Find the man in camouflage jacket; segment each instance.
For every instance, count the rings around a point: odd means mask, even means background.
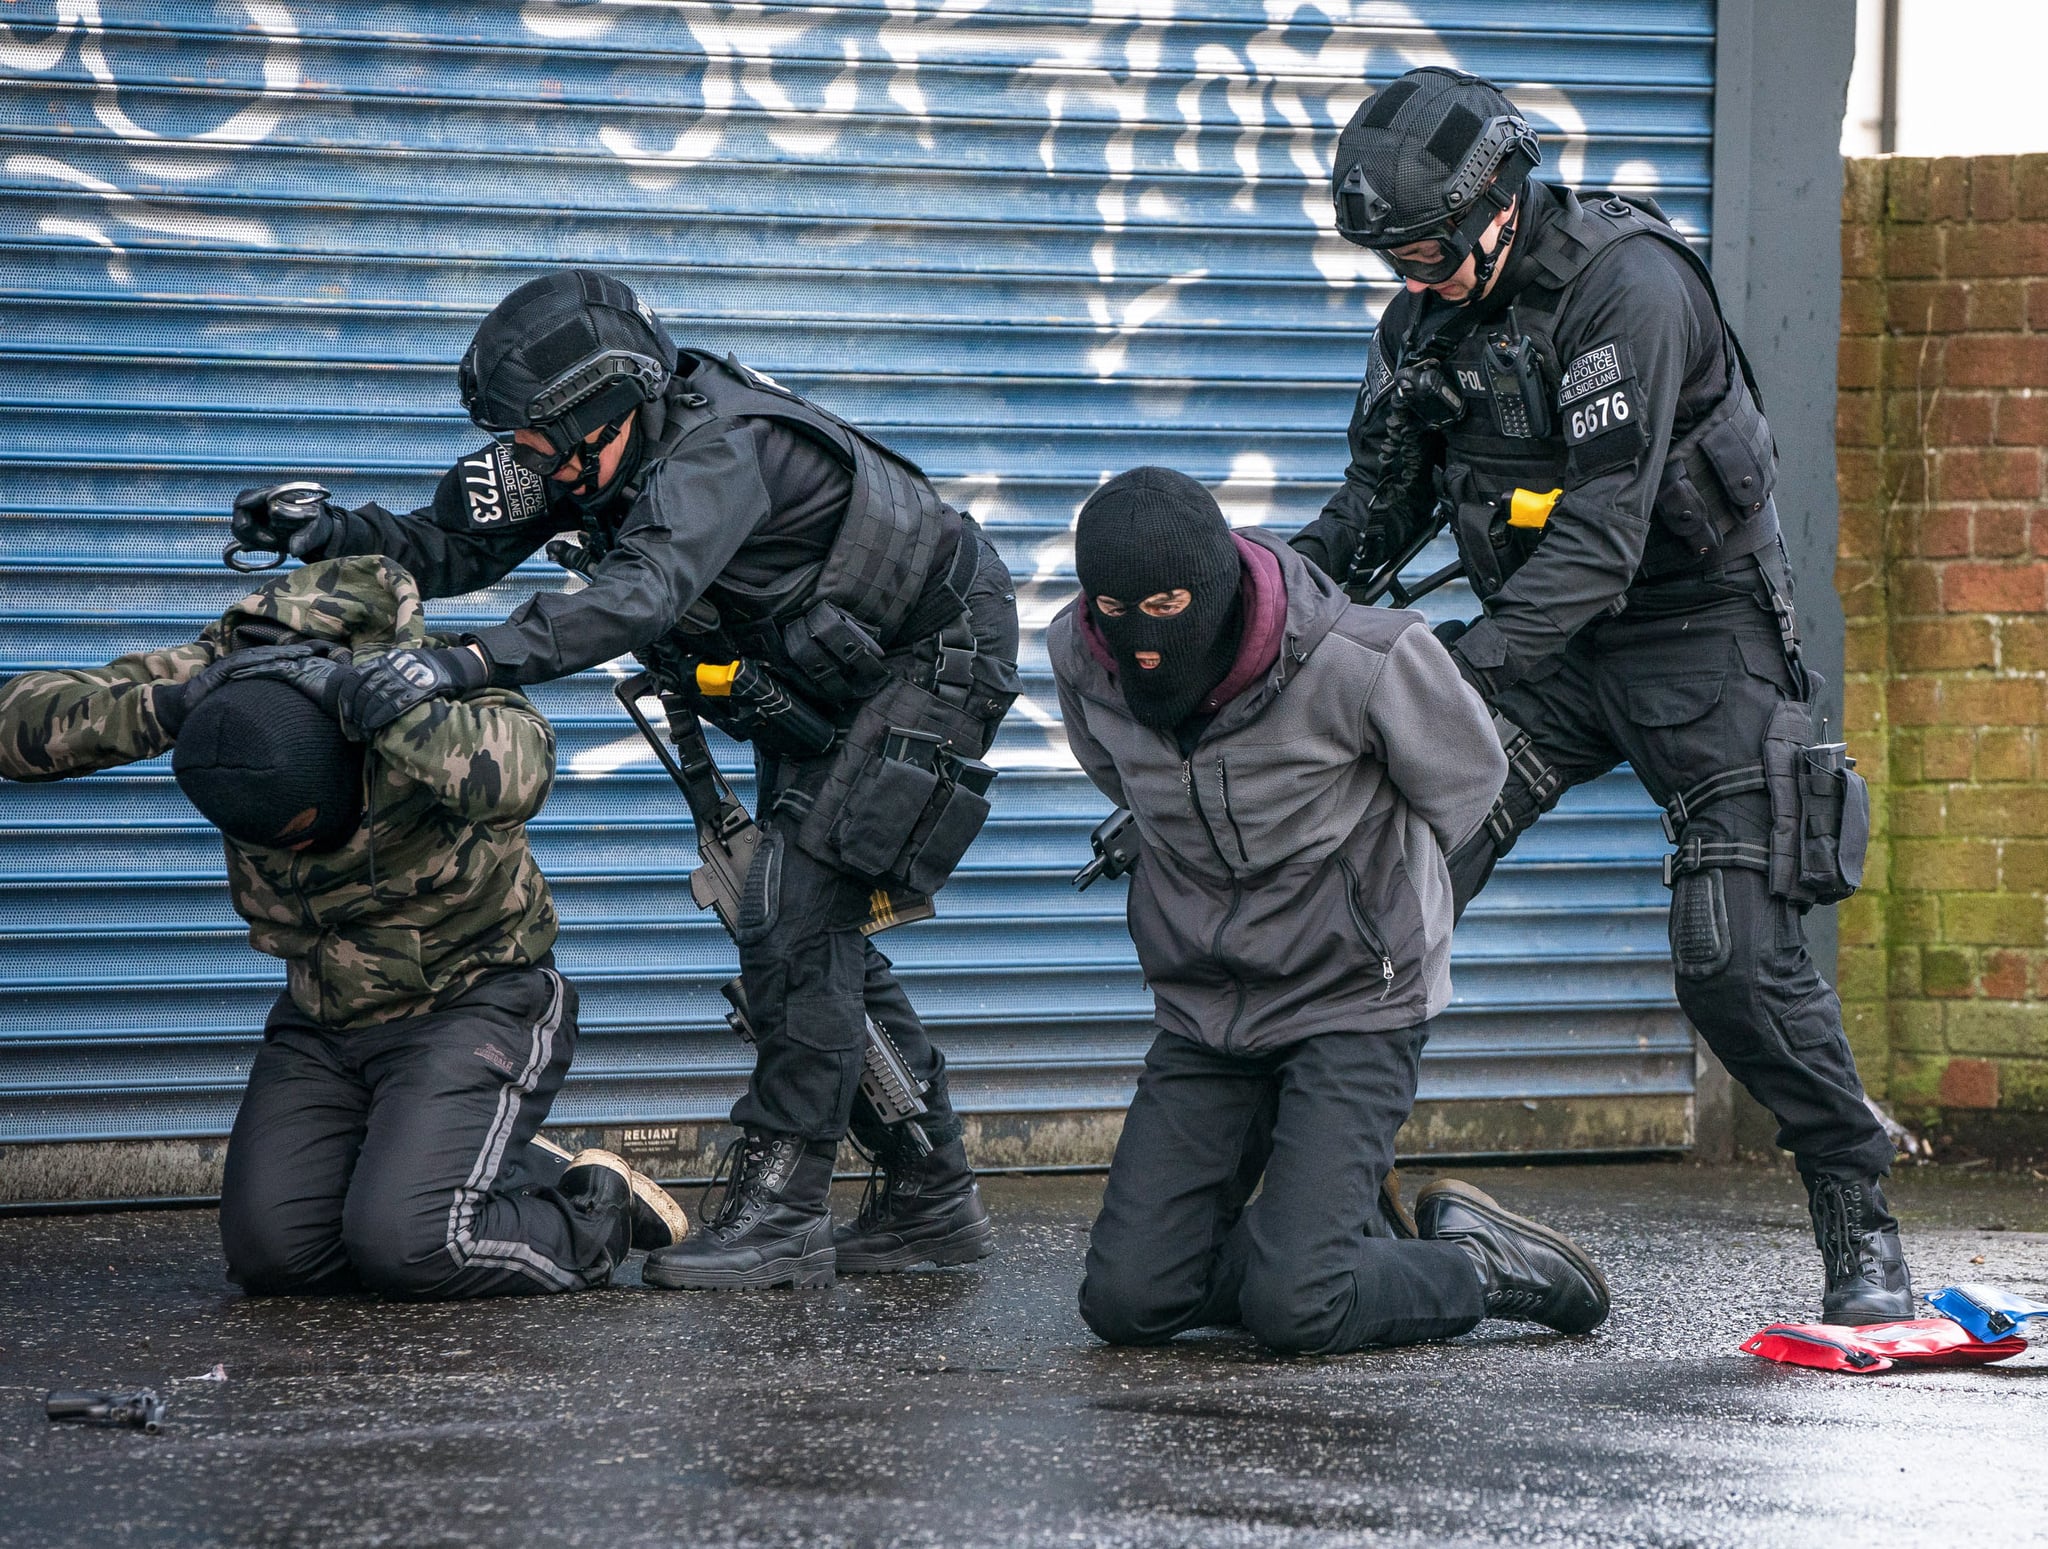
[[[553,729],[517,690],[485,687],[456,699],[429,699],[364,739],[364,818],[337,847],[314,850],[225,841],[231,895],[257,949],[286,961],[287,988],[272,1010],[233,1129],[223,1183],[221,1227],[230,1278],[253,1293],[318,1292],[358,1287],[423,1299],[573,1290],[602,1285],[631,1246],[666,1245],[682,1236],[682,1215],[656,1186],[605,1152],[583,1152],[566,1169],[552,1149],[532,1144],[572,1060],[578,995],[552,964],[558,917],[523,828],[548,795],[554,767]],[[311,642],[345,645],[353,663],[427,641],[418,590],[410,574],[385,558],[356,557],[312,565],[258,587],[188,644],[124,656],[100,669],[27,672],[0,686],[0,774],[22,781],[64,778],[156,756],[172,747],[192,708],[195,680],[217,695],[264,677],[291,677]]]

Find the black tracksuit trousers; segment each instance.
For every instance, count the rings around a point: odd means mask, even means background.
[[[1230,1055],[1162,1031],[1150,1049],[1113,1161],[1100,1214],[1093,1227],[1079,1300],[1082,1317],[1101,1338],[1118,1344],[1154,1344],[1197,1327],[1242,1326],[1276,1351],[1325,1354],[1451,1337],[1472,1328],[1485,1312],[1482,1287],[1470,1256],[1453,1242],[1405,1241],[1381,1235],[1378,1192],[1393,1163],[1395,1134],[1413,1104],[1426,1030],[1324,1034],[1260,1055]]]
[[[549,964],[497,971],[439,1010],[379,1025],[343,1031],[314,1022],[285,995],[274,1006],[231,1135],[222,1192],[221,1230],[229,1278],[254,1295],[360,1290],[422,1300],[569,1291],[604,1285],[614,1267],[608,1243],[617,1216],[589,1212],[554,1189],[562,1164],[529,1148],[568,1070],[576,1036],[577,993]]]
[[[1701,575],[1634,589],[1626,612],[1580,631],[1553,673],[1503,692],[1495,708],[1530,735],[1541,758],[1563,776],[1562,788],[1541,804],[1512,769],[1502,798],[1516,827],[1504,845],[1483,828],[1449,859],[1456,906],[1461,913],[1514,842],[1568,788],[1600,776],[1626,759],[1660,805],[1711,776],[1761,759],[1767,721],[1778,704],[1805,692],[1772,608],[1772,596],[1790,599],[1782,553],[1773,549]],[[1678,876],[1670,927],[1678,1004],[1724,1065],[1779,1120],[1778,1144],[1793,1154],[1802,1173],[1866,1177],[1888,1172],[1894,1148],[1868,1107],[1844,1032],[1839,1001],[1811,959],[1797,907],[1771,894],[1764,872],[1729,865]],[[1685,832],[1705,842],[1769,843],[1769,796],[1756,791],[1709,804],[1690,820]]]

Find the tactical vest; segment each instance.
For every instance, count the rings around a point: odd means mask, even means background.
[[[1625,339],[1600,343],[1566,363],[1554,343],[1557,322],[1586,271],[1615,244],[1631,238],[1655,239],[1682,256],[1708,288],[1721,330],[1727,385],[1722,397],[1689,423],[1681,403],[1654,507],[1655,523],[1636,579],[1656,579],[1756,551],[1775,539],[1779,528],[1769,498],[1775,477],[1775,449],[1747,361],[1723,318],[1707,267],[1668,222],[1620,196],[1552,188],[1562,205],[1522,262],[1535,271],[1505,311],[1466,332],[1441,359],[1466,405],[1465,416],[1446,430],[1447,454],[1438,485],[1470,584],[1482,601],[1497,591],[1540,545],[1549,510],[1542,496],[1634,461],[1642,455],[1641,401]],[[1375,379],[1390,379],[1389,362],[1376,362]]]
[[[629,506],[659,462],[704,428],[720,420],[757,417],[786,425],[824,447],[852,474],[852,492],[847,511],[823,563],[799,569],[771,593],[745,598],[748,614],[779,619],[826,601],[855,618],[885,647],[897,643],[932,578],[943,540],[960,529],[960,519],[938,496],[919,467],[853,426],[728,356],[721,360],[704,352],[684,348],[679,354],[696,367],[686,378],[680,373],[664,404],[666,422],[643,459],[642,470],[623,492]]]

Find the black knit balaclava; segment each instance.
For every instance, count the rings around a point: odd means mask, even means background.
[[[230,838],[255,847],[328,851],[345,844],[360,826],[364,812],[364,749],[344,736],[335,717],[292,686],[272,679],[231,680],[204,697],[181,726],[171,763],[176,781],[199,812]]]
[[[1135,719],[1152,728],[1169,731],[1190,716],[1233,666],[1242,631],[1240,596],[1242,564],[1228,523],[1211,493],[1193,478],[1162,467],[1139,467],[1109,480],[1081,507],[1075,534],[1075,564],[1087,608],[1117,661],[1120,689]],[[1192,603],[1176,617],[1154,618],[1139,610],[1144,598],[1177,589],[1190,591]],[[1125,605],[1120,616],[1104,615],[1096,600],[1105,594]],[[1160,653],[1160,665],[1146,670],[1135,661],[1140,650]]]

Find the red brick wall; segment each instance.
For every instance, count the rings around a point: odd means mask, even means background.
[[[1838,583],[1848,620],[1846,734],[1874,788],[1878,835],[1864,892],[1841,909],[1841,988],[1865,1079],[1902,1114],[1974,1150],[2048,1150],[2048,617],[2048,507],[2044,507],[2044,445],[2048,445],[2048,156],[1938,159],[1884,158],[1848,162],[1843,209],[1844,280],[1838,433],[1841,522]]]

